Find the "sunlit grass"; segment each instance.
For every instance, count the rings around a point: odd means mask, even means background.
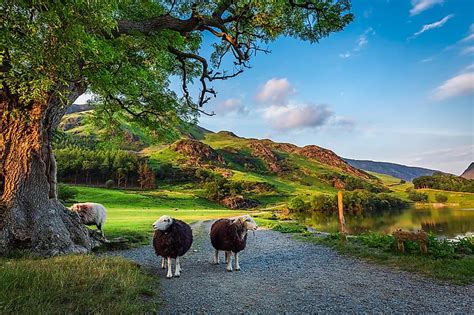
[[[158,279],[149,274],[142,271],[137,265],[119,258],[102,258],[91,255],[73,255],[43,259],[33,258],[22,258],[10,259],[0,258],[0,314],[69,314],[73,313],[82,314],[132,314],[157,312],[156,296],[158,286]]]

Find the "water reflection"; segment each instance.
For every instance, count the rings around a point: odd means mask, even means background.
[[[356,216],[346,216],[346,226],[351,234],[358,234],[369,231],[390,233],[397,228],[409,230],[422,230],[440,235],[451,237],[474,231],[474,212],[470,209],[448,208],[419,208],[413,207],[398,211],[389,211],[379,214]],[[336,232],[339,228],[337,215],[327,215],[316,213],[300,214],[296,215],[296,219],[318,230],[330,232]]]

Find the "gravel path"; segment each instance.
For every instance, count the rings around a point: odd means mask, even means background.
[[[160,259],[156,257],[151,246],[136,249],[109,253],[133,260],[160,276],[162,307],[160,311],[165,314],[174,313],[265,313],[269,314],[282,313],[352,313],[356,312],[385,313],[451,313],[474,314],[474,286],[463,287],[442,284],[408,273],[366,263],[340,255],[328,248],[295,240],[289,235],[267,230],[260,230],[248,237],[247,248],[241,255],[240,264],[243,271],[227,273],[221,257],[221,264],[217,266],[210,264],[212,249],[208,236],[211,222],[199,222],[193,225],[194,241],[192,248],[182,259],[183,271],[180,278],[165,279],[166,272],[160,268]]]

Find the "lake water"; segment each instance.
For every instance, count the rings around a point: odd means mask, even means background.
[[[346,226],[350,234],[359,234],[370,231],[391,234],[395,229],[400,228],[407,230],[423,230],[427,232],[432,232],[440,236],[452,237],[465,234],[470,232],[474,232],[474,208],[418,208],[412,207],[396,212],[392,211],[377,215],[355,216],[345,216]],[[339,228],[337,215],[330,216],[317,213],[308,213],[295,216],[297,220],[320,231],[331,232],[337,232]]]

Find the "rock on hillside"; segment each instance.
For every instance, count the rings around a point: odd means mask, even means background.
[[[237,196],[229,196],[224,198],[220,203],[226,207],[232,209],[232,210],[243,209],[248,209],[256,207],[260,204],[257,200],[247,199],[240,195]]]
[[[469,166],[460,176],[466,179],[474,179],[474,162],[472,162]]]
[[[332,151],[315,145],[308,145],[298,150],[296,153],[305,157],[316,160],[324,164],[338,168],[342,170],[347,173],[363,178],[368,179],[372,178],[369,174],[356,168],[352,166],[346,162]]]
[[[188,139],[182,139],[174,144],[174,150],[188,157],[190,164],[199,165],[206,163],[221,164],[225,164],[223,157],[219,154],[212,148],[208,145],[196,140]]]
[[[252,155],[261,159],[265,162],[269,170],[274,173],[279,173],[283,172],[284,168],[277,154],[273,152],[269,146],[267,146],[261,142],[255,141],[249,144],[249,148],[250,147],[252,151]]]

